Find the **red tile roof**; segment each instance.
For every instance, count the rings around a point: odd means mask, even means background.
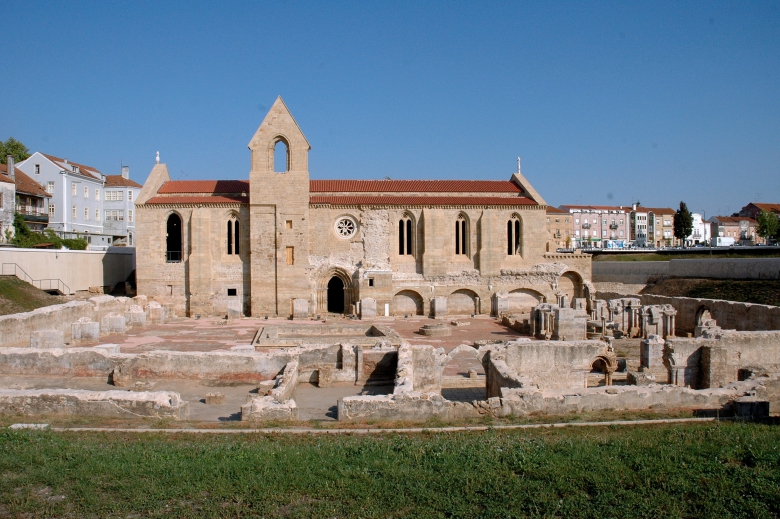
[[[177,204],[225,204],[248,203],[248,197],[232,196],[157,196],[148,200],[146,204],[156,205]]]
[[[623,211],[627,213],[631,211],[631,206],[621,206],[623,207],[616,206],[594,205],[575,205],[565,204],[560,207],[566,208],[565,213],[568,209],[591,210],[598,210],[605,211],[603,210],[614,211]]]
[[[726,216],[716,216],[711,218],[713,220],[717,220],[724,223],[732,223],[736,224],[742,221],[747,221],[752,224],[757,224],[757,221],[755,219],[748,217],[742,217],[736,216],[738,217]]]
[[[642,210],[639,212],[652,212],[655,214],[675,214],[676,210],[669,208],[650,208],[642,206],[638,206],[637,210]]]
[[[760,209],[769,212],[780,213],[780,204],[776,203],[759,203],[757,202],[752,204]]]
[[[373,193],[386,192],[409,193],[510,193],[517,194],[522,192],[521,188],[510,181],[472,180],[310,180],[310,193],[341,193],[352,192]]]
[[[100,179],[102,175],[100,171],[93,167],[70,161],[51,155],[40,153],[45,157],[51,161],[57,163],[57,165],[66,170],[72,171],[72,166],[76,166],[82,174],[95,177],[95,178]]]
[[[122,177],[122,175],[106,175],[106,181],[104,185],[106,187],[129,187],[142,188],[142,186],[133,180]]]
[[[353,206],[360,205],[383,206],[462,206],[466,205],[479,206],[499,205],[504,206],[516,206],[539,205],[534,201],[525,197],[473,197],[451,196],[444,197],[424,196],[310,196],[310,203],[322,205],[344,205]]]
[[[18,193],[22,193],[40,197],[52,197],[50,195],[41,184],[31,178],[20,170],[15,168],[16,190]]]
[[[8,169],[8,168],[6,164],[0,164],[0,182],[13,183],[13,181],[8,175],[7,177]],[[15,171],[18,172],[19,170],[15,168]]]
[[[158,194],[204,193],[249,193],[249,182],[244,180],[178,180],[165,182],[158,191]]]
[[[547,214],[568,214],[568,211],[563,210],[555,207],[553,206],[548,206],[546,210]]]

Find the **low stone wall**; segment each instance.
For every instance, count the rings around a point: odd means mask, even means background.
[[[294,391],[298,384],[298,361],[291,361],[286,365],[282,371],[276,378],[277,382],[275,387],[270,392],[268,396],[273,397],[277,402],[283,403],[291,399]]]
[[[577,390],[558,390],[542,391],[534,389],[517,389],[507,388],[502,390],[500,415],[526,416],[534,413],[549,414],[560,414],[620,410],[671,409],[694,409],[731,411],[735,399],[753,394],[762,399],[772,399],[769,404],[776,409],[778,404],[777,396],[780,391],[780,374],[730,384],[725,388],[699,390],[668,385],[632,386],[616,386],[592,388]]]
[[[615,282],[629,284],[645,284],[656,279],[667,277],[720,279],[780,279],[780,258],[725,258],[723,259],[672,259],[668,261],[597,261],[592,263],[593,275],[593,282]]]
[[[724,329],[734,329],[740,331],[780,330],[780,307],[775,306],[707,299],[673,297],[645,294],[637,294],[630,297],[640,298],[642,305],[657,305],[670,304],[677,310],[676,321],[676,329],[679,333],[693,333],[696,323],[696,319],[702,309],[707,309],[720,327]],[[598,292],[596,298],[606,300],[623,298],[624,294],[604,292]]]
[[[602,356],[607,356],[607,344],[598,340],[586,340],[584,341],[515,341],[507,343],[503,348],[499,349],[508,368],[513,372],[518,373],[531,380],[533,385],[543,389],[582,387],[587,387],[587,375],[591,370],[593,361]]]
[[[118,366],[124,375],[139,379],[154,378],[188,378],[206,380],[253,382],[272,379],[292,360],[296,358],[298,352],[268,353],[230,352],[225,351],[209,352],[182,352],[161,350],[136,354],[112,353],[101,347],[89,348],[38,349],[26,348],[0,348],[0,375],[42,375],[98,377],[107,376]]]
[[[119,391],[95,391],[64,389],[34,389],[28,390],[0,389],[0,414],[9,415],[38,416],[42,415],[71,416],[138,417],[172,418],[178,420],[185,420],[189,418],[189,407],[188,402],[182,401],[178,393],[165,391],[147,392]]]

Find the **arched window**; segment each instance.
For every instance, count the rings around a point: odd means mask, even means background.
[[[512,215],[511,219],[507,223],[507,237],[508,255],[520,255],[521,238],[520,221],[517,215]]]
[[[182,258],[182,224],[181,219],[178,214],[173,213],[168,218],[166,226],[166,262],[180,262]]]
[[[240,255],[239,222],[234,214],[227,222],[227,255]]]
[[[289,171],[289,148],[285,140],[281,139],[274,144],[274,172],[282,173]]]
[[[399,255],[413,255],[413,228],[411,216],[405,214],[399,221],[398,228],[399,250]]]
[[[468,241],[467,222],[464,215],[460,214],[455,223],[455,255],[468,255]]]

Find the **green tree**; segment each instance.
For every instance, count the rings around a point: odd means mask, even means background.
[[[67,239],[63,239],[56,235],[51,229],[46,229],[45,233],[39,233],[31,230],[24,220],[22,214],[16,213],[14,216],[14,222],[15,234],[11,240],[11,243],[19,247],[30,248],[43,243],[51,243],[53,247],[58,249],[64,246],[71,250],[86,250],[88,245],[87,241],[83,238]]]
[[[771,212],[763,210],[757,215],[758,226],[756,231],[758,235],[768,240],[770,238],[775,237],[778,233],[778,227],[780,227],[780,223],[778,220],[778,216]]]
[[[7,155],[13,155],[15,162],[21,162],[30,156],[29,149],[22,143],[10,136],[5,142],[0,141],[0,163],[6,164],[7,160]]]
[[[691,234],[693,230],[693,217],[686,204],[681,201],[679,208],[675,213],[673,226],[675,238],[679,239],[685,246],[685,241]]]

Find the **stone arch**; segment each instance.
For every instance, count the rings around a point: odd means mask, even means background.
[[[574,298],[579,298],[583,297],[583,284],[581,276],[577,273],[573,271],[566,271],[558,278],[558,290],[564,295],[566,295],[571,305]]]
[[[519,288],[509,292],[508,297],[508,313],[515,314],[529,313],[533,307],[544,301],[544,296],[540,293],[534,290],[523,288]]]
[[[183,217],[176,211],[170,211],[165,220],[165,242],[166,246],[165,255],[166,262],[181,262],[183,254]]]
[[[698,309],[696,313],[695,326],[701,326],[706,320],[713,319],[712,314],[710,310],[707,306],[701,305]]]
[[[282,173],[290,171],[291,161],[291,152],[289,139],[282,135],[278,135],[269,141],[269,161],[271,165],[271,170],[274,172],[278,172]],[[284,164],[276,164],[277,146],[281,144],[284,146],[285,150]]]
[[[442,370],[454,359],[459,355],[464,353],[473,357],[481,363],[486,352],[481,352],[475,347],[465,344],[461,344],[449,352],[441,362],[440,367]]]
[[[226,251],[228,255],[240,255],[243,244],[240,238],[241,224],[240,218],[238,212],[234,210],[229,210],[224,215],[224,220],[226,221],[225,238]]]
[[[591,367],[590,374],[604,374],[604,381],[606,385],[612,385],[612,374],[617,370],[617,358],[613,355],[608,354],[606,355],[599,355],[590,360],[589,366]]]
[[[407,211],[404,211],[400,217],[397,224],[398,242],[398,252],[399,256],[415,256],[416,250],[416,234],[417,224],[414,215]]]
[[[424,315],[424,305],[422,296],[417,292],[413,290],[402,290],[394,295],[392,304],[393,314],[397,316],[408,315]]]
[[[468,257],[470,257],[471,227],[470,220],[466,212],[460,211],[455,219],[454,240],[454,251],[456,256],[461,255]]]
[[[450,294],[447,300],[447,313],[453,315],[469,315],[477,313],[477,300],[478,296],[474,291],[467,289],[459,289]]]
[[[523,222],[522,218],[517,212],[512,213],[507,221],[507,255],[522,255],[523,243]]]
[[[334,277],[338,279],[343,287],[343,308],[342,312],[346,313],[350,310],[350,306],[354,304],[355,300],[355,295],[354,284],[350,275],[342,268],[335,267],[327,270],[320,276],[317,288],[317,312],[327,312],[329,307],[328,301],[329,297],[329,288],[333,289],[331,283]]]

